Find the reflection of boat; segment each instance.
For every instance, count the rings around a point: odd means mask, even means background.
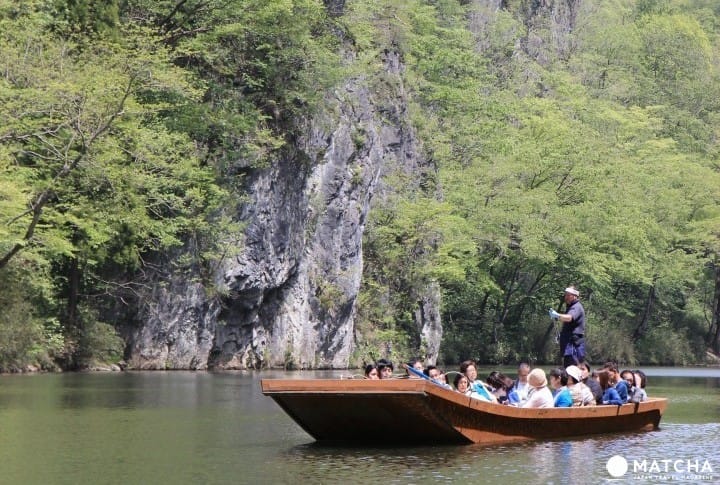
[[[451,443],[498,443],[537,439],[558,438],[602,433],[635,431],[656,429],[667,404],[666,398],[652,398],[642,403],[617,406],[529,409],[482,402],[422,379],[357,380],[329,379],[262,379],[262,393],[270,397],[309,434],[318,441],[364,442]]]

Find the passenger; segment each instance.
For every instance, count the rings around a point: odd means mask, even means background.
[[[646,389],[647,378],[645,373],[641,370],[634,370],[633,372],[635,376],[635,385],[641,389],[641,395],[644,396],[643,401],[647,399],[647,394]]]
[[[589,387],[582,382],[582,370],[576,366],[569,366],[566,371],[568,377],[567,386],[573,401],[573,406],[595,406],[596,402],[595,397]]]
[[[431,379],[435,380],[439,374],[440,372],[438,368],[437,370],[437,367],[433,365],[428,365],[423,371],[423,373]]]
[[[647,381],[647,377],[643,370],[633,370],[634,375],[635,373],[636,379],[636,383],[637,381],[638,376],[639,378],[640,383],[639,386],[643,389],[647,388],[646,387]]]
[[[636,376],[635,372],[627,369],[620,373],[622,379],[627,383],[628,389],[628,402],[637,403],[641,402],[647,399],[647,396],[644,390],[640,386],[641,379],[640,376]]]
[[[508,399],[508,389],[506,385],[506,377],[501,373],[497,371],[492,371],[486,379],[486,383],[491,387],[491,392],[495,397],[499,403],[504,404]]]
[[[463,374],[457,373],[454,379],[454,383],[455,389],[459,392],[464,394],[469,397],[476,399],[490,402],[472,390],[470,387],[468,378]]]
[[[624,404],[617,391],[611,384],[611,373],[607,369],[603,369],[597,372],[601,388],[603,389],[603,393],[602,404],[609,405],[620,405]]]
[[[550,371],[550,386],[553,392],[554,407],[572,407],[573,401],[569,391],[566,386],[568,381],[568,377],[566,371],[561,368],[555,368]]]
[[[458,373],[455,377],[453,383],[454,386],[457,391],[463,394],[466,394],[470,392],[469,382],[466,376],[462,374]]]
[[[620,376],[617,366],[614,362],[607,362],[603,367],[603,369],[607,370],[610,376],[610,382],[612,386],[614,386],[623,403],[626,403],[628,399],[628,389],[627,384]]]
[[[628,369],[625,369],[620,372],[620,376],[623,381],[625,381],[626,385],[627,385],[628,389],[630,389],[635,386],[635,382],[634,375],[632,371]]]
[[[521,403],[527,400],[529,388],[528,381],[528,375],[530,371],[530,367],[526,362],[521,362],[518,367],[517,376],[513,387],[510,391],[509,397],[513,401],[517,395],[517,400]]]
[[[602,400],[603,392],[598,381],[596,377],[591,374],[591,370],[590,366],[586,361],[582,361],[578,366],[582,373],[582,381],[590,390],[595,398],[595,404],[601,404]]]
[[[440,383],[448,387],[452,387],[448,384],[446,373],[442,371],[444,370],[438,368],[439,374],[436,380]]]
[[[477,379],[477,371],[475,362],[471,360],[467,360],[462,362],[459,369],[462,374],[466,375],[470,384],[471,389],[485,400],[497,403],[497,400],[487,385],[481,381]]]
[[[508,399],[502,404],[506,404],[517,405],[520,401],[518,393],[514,390],[515,382],[508,376],[503,376],[505,386]]]
[[[364,374],[366,379],[375,380],[379,380],[379,376],[377,368],[374,364],[369,364],[365,366]]]
[[[554,402],[552,394],[547,385],[547,380],[544,370],[537,368],[531,371],[528,375],[528,384],[530,387],[527,400],[520,407],[533,408],[550,408],[554,406]]]
[[[440,369],[433,365],[429,365],[424,369],[423,373],[427,376],[434,382],[439,385],[446,388],[451,388],[447,382],[444,375]]]
[[[414,358],[407,362],[407,366],[416,370],[421,373],[424,371],[424,367],[423,362],[420,358]],[[407,377],[410,378],[420,378],[420,377],[406,369]]]
[[[380,379],[388,379],[393,377],[393,372],[394,368],[392,362],[386,359],[381,359],[377,361],[377,367]]]
[[[627,388],[628,398],[626,402],[629,402],[634,392],[635,382],[634,374],[628,369],[623,369],[619,374],[620,378],[625,384]]]

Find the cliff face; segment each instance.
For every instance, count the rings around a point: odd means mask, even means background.
[[[141,299],[136,328],[129,334],[130,367],[138,368],[203,369],[209,367],[236,369],[283,366],[297,368],[346,368],[353,348],[355,304],[361,282],[362,266],[362,240],[366,218],[374,197],[382,196],[384,176],[399,171],[416,178],[429,168],[419,155],[418,142],[410,128],[401,75],[403,67],[398,54],[386,51],[384,61],[386,85],[370,89],[368,79],[351,79],[335,92],[324,112],[307,122],[306,128],[284,157],[268,168],[251,172],[246,178],[248,201],[240,208],[236,219],[244,224],[243,242],[237,255],[218,269],[214,277],[220,296],[208,297],[204,288],[186,275],[165,278]],[[478,38],[478,50],[483,51],[482,33],[500,9],[519,8],[529,35],[515,46],[515,54],[529,56],[543,64],[543,39],[552,39],[554,54],[562,57],[574,48],[571,35],[581,0],[568,0],[564,2],[477,0],[468,25]],[[418,335],[428,363],[436,362],[443,331],[440,318],[440,288],[432,283],[415,296],[418,301],[415,317]],[[325,0],[330,15],[341,16],[346,2],[342,0]]]
[[[214,277],[223,297],[209,299],[198,284],[176,277],[163,286],[158,285],[146,298],[139,316],[140,326],[132,336],[130,366],[136,368],[182,368],[203,369],[209,366],[230,369],[256,368],[264,365],[303,368],[346,368],[353,343],[354,311],[362,274],[362,239],[365,221],[375,192],[381,189],[383,175],[396,170],[411,171],[419,164],[415,139],[406,118],[398,57],[388,53],[385,60],[386,73],[398,80],[393,94],[379,101],[361,79],[350,80],[338,91],[326,112],[312,120],[288,156],[269,168],[251,173],[247,180],[249,201],[242,206],[237,218],[244,223],[244,242],[237,256],[225,262]],[[428,336],[437,336],[440,314],[424,307],[420,314]]]

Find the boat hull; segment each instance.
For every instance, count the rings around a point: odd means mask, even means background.
[[[617,432],[625,432],[657,429],[667,403],[665,398],[652,398],[644,402],[616,406],[528,409],[489,403],[470,398],[454,391],[448,390],[422,379],[393,379],[380,381],[327,379],[300,380],[262,379],[261,384],[263,394],[270,397],[309,434],[317,441],[354,442],[452,443],[459,444],[480,443],[491,444],[542,439],[549,439]]]

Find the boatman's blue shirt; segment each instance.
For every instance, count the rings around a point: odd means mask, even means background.
[[[572,317],[572,321],[563,324],[562,333],[567,334],[574,334],[584,336],[585,332],[585,312],[583,307],[579,300],[576,300],[568,306],[567,313]]]

